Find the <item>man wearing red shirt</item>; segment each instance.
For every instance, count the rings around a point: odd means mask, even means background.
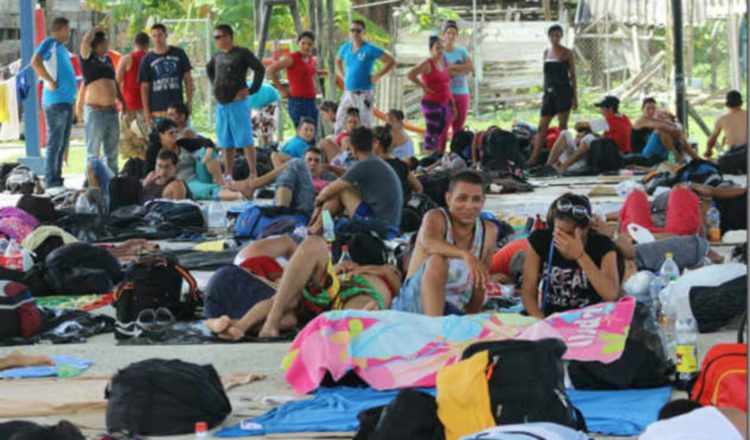
[[[144,120],[143,107],[138,77],[141,61],[148,51],[150,44],[150,38],[148,34],[141,32],[134,37],[134,50],[120,59],[117,64],[116,79],[122,93],[124,107],[121,114],[120,127],[120,142],[119,151],[127,157],[140,156],[145,155],[146,137],[149,129]],[[136,120],[137,131],[133,131],[132,122]]]
[[[618,98],[613,96],[607,96],[602,100],[594,105],[600,108],[602,115],[606,121],[608,127],[604,133],[603,137],[613,140],[618,146],[621,153],[626,154],[631,153],[631,140],[632,126],[631,122],[627,116],[618,113],[619,104],[620,102]]]

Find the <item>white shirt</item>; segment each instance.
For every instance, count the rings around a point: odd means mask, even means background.
[[[732,423],[717,409],[709,406],[695,410],[686,414],[651,424],[639,438],[641,440],[743,440],[742,435]]]

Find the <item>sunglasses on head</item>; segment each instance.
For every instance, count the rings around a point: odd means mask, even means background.
[[[556,206],[557,212],[570,214],[574,218],[578,220],[591,220],[591,215],[587,207],[581,205],[577,205],[573,204],[570,200],[559,200]]]

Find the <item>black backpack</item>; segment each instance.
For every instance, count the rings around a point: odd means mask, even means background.
[[[718,158],[718,167],[721,172],[725,174],[740,175],[747,174],[747,145],[733,147]]]
[[[117,321],[123,324],[134,322],[144,309],[167,308],[177,320],[190,320],[195,319],[197,308],[201,305],[202,295],[193,276],[171,257],[160,255],[144,256],[126,266],[123,282],[118,286],[114,296]],[[183,280],[188,283],[189,291],[183,298],[182,289]],[[117,336],[128,336],[119,332]]]
[[[481,165],[483,170],[507,173],[513,175],[521,175],[524,161],[520,151],[518,138],[512,133],[501,129],[497,127],[491,127],[484,132],[481,141]]]
[[[139,179],[145,178],[147,174],[146,169],[146,161],[138,157],[134,157],[127,160],[122,168],[120,172],[120,177],[133,177]]]
[[[106,415],[106,424],[108,432],[128,432],[132,434],[152,436],[167,436],[193,433],[197,422],[205,422],[209,429],[216,427],[231,413],[231,405],[217,372],[212,365],[198,365],[177,360],[149,359],[132,364],[121,370],[113,377],[106,390],[105,397],[108,401]]]
[[[649,307],[641,303],[637,303],[622,356],[617,360],[608,364],[595,361],[570,361],[568,367],[569,376],[576,389],[603,390],[615,390],[637,388],[653,388],[670,384],[674,366],[666,355],[666,351],[659,336],[659,332]]]
[[[34,172],[29,167],[22,165],[20,165],[13,168],[5,177],[4,184],[5,189],[15,194],[31,194],[34,192],[38,179]]]
[[[618,171],[624,167],[624,161],[617,145],[612,139],[606,138],[598,138],[591,142],[587,155],[587,168],[590,173],[597,174]]]
[[[122,176],[111,178],[109,191],[110,195],[110,212],[124,206],[140,205],[144,202],[143,186],[137,177]]]
[[[25,211],[35,217],[40,223],[47,224],[51,223],[59,216],[55,209],[53,202],[49,197],[37,196],[27,194],[22,196],[17,202],[16,207]]]
[[[145,211],[144,220],[147,225],[154,227],[160,230],[169,229],[183,229],[198,232],[204,232],[206,229],[206,224],[199,205],[188,202],[177,202],[157,200],[148,203],[145,207]]]
[[[581,414],[565,393],[562,357],[566,349],[564,343],[557,339],[545,339],[537,341],[510,340],[482,342],[471,345],[464,352],[462,358],[467,359],[477,352],[489,351],[488,380],[491,407],[497,425],[502,425],[535,422],[550,422],[585,431],[587,426]]]
[[[745,311],[747,307],[747,276],[743,275],[713,287],[699,286],[691,287],[689,293],[690,308],[695,318],[700,333],[707,333],[716,332]]]
[[[420,227],[423,216],[430,210],[439,207],[428,195],[417,193],[412,193],[402,210],[401,231],[403,233],[416,232]]]
[[[14,169],[19,166],[19,162],[5,162],[0,164],[0,190],[5,190],[5,182],[7,177],[11,172]]]
[[[444,196],[448,191],[450,183],[451,173],[450,171],[440,171],[418,176],[418,178],[423,187],[423,194],[430,198],[438,207],[448,207]]]
[[[112,292],[114,288],[124,277],[118,260],[106,250],[88,243],[78,242],[65,245],[54,250],[48,254],[42,266],[37,269],[43,272],[44,278],[52,294],[63,295],[102,294]]]
[[[357,417],[360,423],[359,428],[353,440],[386,440],[397,439],[420,440],[441,440],[445,439],[443,426],[438,418],[436,400],[433,396],[414,389],[402,389],[389,405],[372,408],[359,413]]]

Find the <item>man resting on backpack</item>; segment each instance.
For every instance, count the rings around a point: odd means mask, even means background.
[[[395,267],[387,265],[361,266],[349,261],[333,266],[326,241],[317,236],[309,236],[294,252],[279,282],[276,294],[269,299],[257,303],[240,320],[232,320],[227,316],[207,320],[206,325],[222,339],[238,340],[244,337],[247,332],[259,329],[258,337],[278,337],[282,331],[294,329],[297,324],[311,319],[318,314],[330,310],[354,309],[365,310],[380,310],[387,309],[401,285],[399,272]]]
[[[483,178],[475,172],[464,171],[452,176],[446,198],[448,209],[440,208],[431,210],[424,216],[410,262],[406,280],[391,309],[434,316],[479,312],[484,301],[485,284],[488,280],[489,261],[495,250],[497,239],[497,228],[491,223],[480,218],[485,199]]]

